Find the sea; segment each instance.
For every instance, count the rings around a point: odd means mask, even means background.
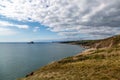
[[[32,44],[24,43],[0,43],[0,80],[15,80],[19,78],[24,77],[28,74],[52,62],[60,60],[66,57],[72,56],[77,54],[81,52],[85,49],[77,45],[64,44],[56,43],[36,43]]]

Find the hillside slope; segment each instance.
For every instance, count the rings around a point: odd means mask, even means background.
[[[108,39],[98,40],[93,42],[94,44],[88,46],[93,46],[93,49],[90,49],[85,51],[78,55],[66,58],[56,62],[49,64],[34,72],[31,73],[33,74],[29,74],[26,78],[18,79],[21,80],[120,80],[120,45],[119,47],[120,40],[120,36],[113,36],[115,37],[106,38]],[[99,42],[99,48],[96,48],[95,45],[98,44]]]
[[[87,40],[73,41],[68,41],[62,42],[60,43],[64,43],[75,44],[80,45],[90,48],[99,48],[112,47],[120,44],[120,35],[118,35],[104,39],[96,40]]]

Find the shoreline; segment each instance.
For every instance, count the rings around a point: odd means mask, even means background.
[[[89,80],[102,80],[104,79],[109,80],[113,79],[115,80],[119,80],[120,78],[120,45],[120,36],[114,36],[116,37],[112,37],[105,39],[97,41],[91,41],[93,42],[87,41],[89,42],[85,43],[85,47],[84,44],[80,45],[80,43],[78,42],[72,42],[72,44],[69,42],[67,42],[67,44],[76,45],[83,46],[82,47],[86,49],[77,54],[70,57],[67,57],[49,64],[45,66],[44,66],[30,74],[28,77],[19,79],[20,80]],[[79,43],[77,44],[76,43]]]
[[[79,52],[72,56],[65,57],[55,61],[53,61],[43,66],[42,66],[36,70],[33,71],[25,75],[23,78],[25,78],[29,77],[33,75],[39,70],[45,67],[46,66],[59,62],[65,59],[66,58],[73,57],[83,53],[85,51],[89,49],[90,48],[86,48],[84,47],[86,46],[75,44],[67,44],[69,45],[74,45],[78,46],[82,48],[84,48],[81,52]],[[66,44],[68,43],[58,43],[61,44]],[[22,80],[18,78],[17,80]]]
[[[79,46],[83,48],[85,48],[85,50],[83,50],[83,51],[78,53],[75,55],[63,58],[59,60],[55,61],[53,61],[43,66],[38,69],[31,72],[25,75],[25,78],[29,77],[33,75],[39,70],[49,65],[60,62],[65,59],[70,57],[74,57],[78,56],[82,54],[88,50],[92,49],[90,48],[86,48],[81,45],[73,44],[69,44],[71,45],[75,45]],[[17,80],[19,80],[18,78]],[[62,42],[62,44],[63,44],[63,43]],[[21,79],[20,78],[20,80],[21,80]]]
[[[87,49],[76,55],[70,57],[64,58],[58,61],[53,62],[46,65],[35,71],[30,73],[31,74],[26,75],[26,77],[17,80],[81,80],[90,79],[90,80],[95,79],[101,80],[106,77],[108,79],[106,80],[110,80],[113,79],[118,80],[119,76],[120,72],[119,74],[120,69],[119,67],[120,63],[117,61],[120,61],[120,54],[118,53],[114,53],[116,52],[116,48],[112,47],[114,48],[103,48],[98,49],[94,48]],[[120,47],[117,47],[119,53]],[[113,77],[113,76],[117,76],[118,78]],[[108,73],[110,74],[106,74],[106,72]],[[94,74],[98,73],[97,74],[97,75]],[[105,54],[108,53],[110,54]],[[112,49],[112,51],[110,50]],[[112,72],[111,70],[112,68]],[[87,78],[86,76],[87,74]],[[90,72],[92,73],[89,73]],[[116,75],[117,74],[119,75]],[[84,79],[83,78],[84,76]]]

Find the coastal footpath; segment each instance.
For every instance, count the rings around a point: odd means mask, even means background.
[[[70,57],[62,59],[62,60],[51,63],[25,76],[27,77],[19,79],[17,80],[120,80],[120,36],[118,35],[106,39],[96,40],[80,41],[64,42],[62,43],[67,43],[80,45],[85,46],[90,48],[77,55]]]

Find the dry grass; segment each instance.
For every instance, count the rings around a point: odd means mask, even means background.
[[[117,47],[109,48],[98,49],[94,50],[90,50],[86,52],[83,52],[83,54],[75,56],[66,58],[62,60],[61,61],[55,62],[44,67],[34,72],[34,75],[30,76],[26,78],[18,79],[21,80],[120,80],[120,48],[118,45]],[[84,54],[85,53],[90,53],[88,54]]]
[[[64,43],[69,43],[81,45],[91,47],[95,49],[90,49],[86,51],[85,51],[81,54],[79,54],[75,56],[70,57],[62,59],[62,60],[52,63],[36,71],[35,71],[33,75],[25,78],[19,79],[20,80],[120,80],[120,35],[119,35],[105,39],[99,40],[91,40],[81,41],[63,42]]]

